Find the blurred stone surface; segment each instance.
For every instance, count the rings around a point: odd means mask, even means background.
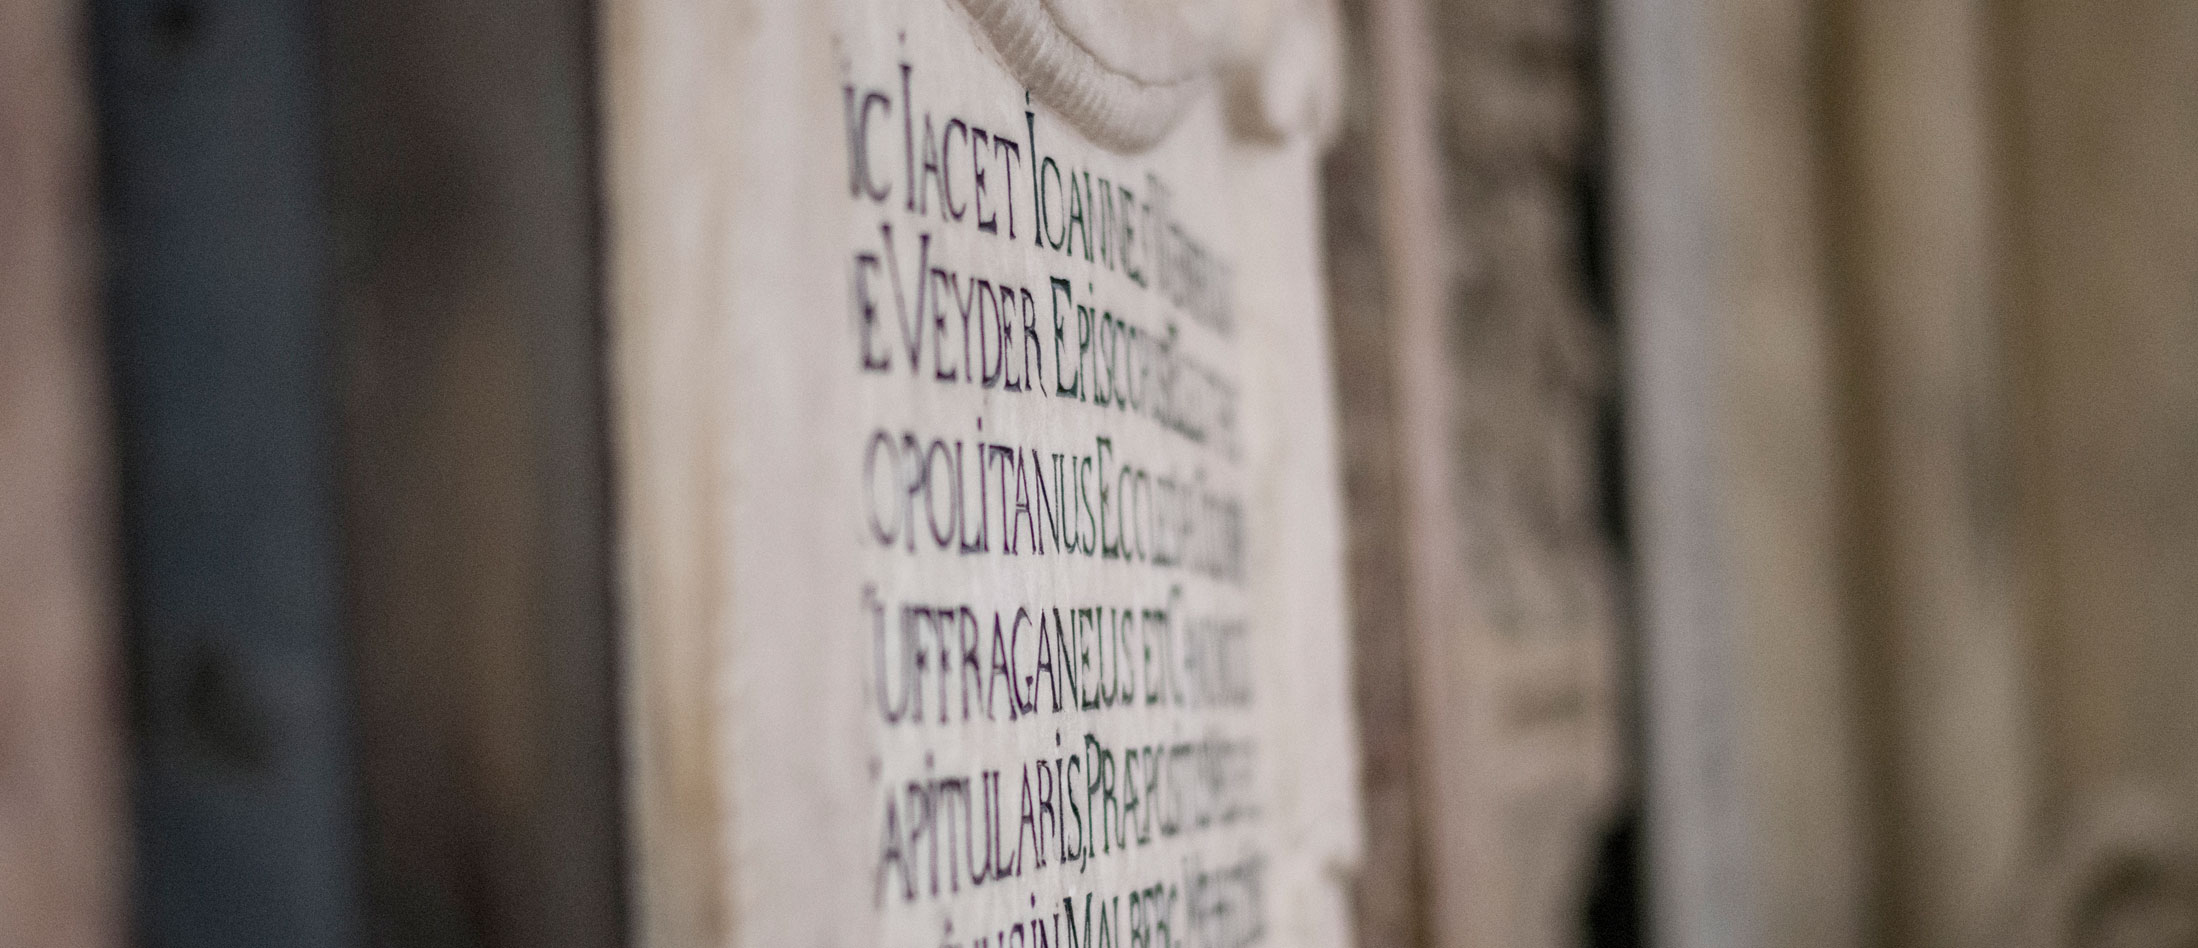
[[[1367,945],[1562,945],[1578,940],[1590,865],[1621,777],[1615,540],[1606,528],[1600,430],[1614,373],[1606,330],[1591,317],[1580,172],[1588,156],[1592,49],[1586,8],[1565,2],[1373,2],[1346,4],[1352,82],[1342,140],[1327,161],[1328,241],[1352,531],[1352,593],[1369,832],[1366,865],[1358,887],[1360,938]]]
[[[2193,914],[2190,769],[2193,552],[2189,371],[2198,302],[2188,268],[2198,216],[2184,182],[2198,166],[2198,133],[2186,87],[2198,63],[2191,10],[2167,3],[1616,0],[1610,17],[1625,311],[1645,624],[1652,854],[1659,938],[1675,945],[2186,944]]]

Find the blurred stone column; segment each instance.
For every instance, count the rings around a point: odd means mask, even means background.
[[[1864,924],[1887,944],[1924,946],[1974,944],[2027,857],[2036,802],[2034,697],[2014,608],[2013,484],[2003,311],[1993,284],[2003,237],[1989,130],[1991,110],[1987,5],[1970,0],[1845,0],[1827,5],[1819,21],[1830,211],[1825,224],[1831,260],[1845,494],[1842,518],[1858,704],[1853,712],[1868,781],[1862,840],[1871,861]]]
[[[91,251],[93,154],[79,5],[56,0],[29,0],[0,5],[0,948],[82,948],[121,945],[123,930],[122,844],[123,806],[118,760],[118,657],[114,652],[106,409]]]
[[[1825,948],[1865,944],[1868,852],[1844,570],[1835,319],[1826,281],[1826,165],[1819,137],[1818,5],[1804,0],[1612,0],[1606,22],[1612,111],[1617,281],[1625,346],[1634,541],[1639,575],[1651,930],[1660,945],[1715,948],[1767,945]]]

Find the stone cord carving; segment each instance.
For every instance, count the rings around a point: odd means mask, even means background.
[[[958,0],[1017,80],[1096,143],[1116,151],[1141,152],[1159,142],[1212,85],[1224,89],[1232,129],[1246,137],[1276,141],[1298,132],[1325,139],[1335,111],[1338,60],[1333,0]]]

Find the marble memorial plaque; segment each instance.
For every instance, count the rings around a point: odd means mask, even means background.
[[[1344,944],[1344,887],[1359,837],[1341,605],[1340,526],[1313,170],[1332,97],[1332,14],[1320,3],[1171,0],[845,0],[839,3],[620,0],[607,13],[609,227],[625,569],[637,912],[645,943],[1137,948]]]

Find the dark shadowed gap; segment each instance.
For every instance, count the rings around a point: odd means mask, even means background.
[[[1583,941],[1590,948],[1634,948],[1648,944],[1641,776],[1645,765],[1639,620],[1634,604],[1634,556],[1625,452],[1626,386],[1614,383],[1606,389],[1598,409],[1595,446],[1602,524],[1613,551],[1618,608],[1618,650],[1623,781],[1618,804],[1594,854],[1581,916]],[[1622,338],[1613,267],[1608,100],[1604,67],[1608,21],[1602,14],[1603,0],[1579,0],[1585,45],[1581,59],[1586,97],[1585,139],[1574,183],[1578,219],[1580,283],[1586,290],[1589,315],[1615,339]],[[1618,375],[1626,373],[1625,353],[1618,347]]]

